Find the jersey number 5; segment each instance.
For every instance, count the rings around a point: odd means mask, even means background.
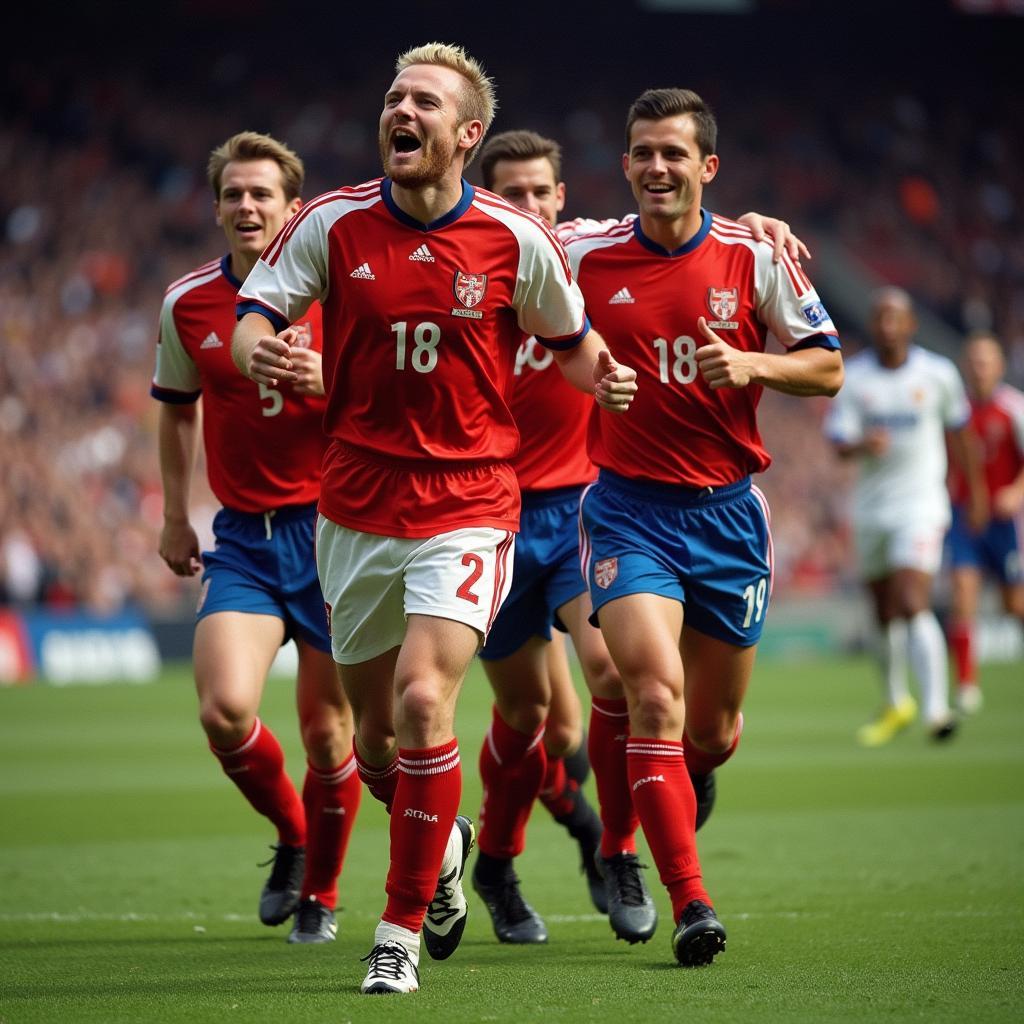
[[[279,389],[270,387],[261,383],[258,385],[260,401],[270,403],[262,407],[262,416],[269,417],[275,416],[280,413],[283,407],[284,401],[283,397]]]

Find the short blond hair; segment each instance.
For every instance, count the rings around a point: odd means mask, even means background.
[[[486,73],[482,65],[475,59],[467,54],[463,47],[453,44],[431,42],[411,48],[399,56],[395,65],[396,75],[412,65],[431,65],[449,68],[459,74],[466,84],[461,93],[458,114],[461,122],[480,119],[484,129],[480,140],[466,154],[465,166],[470,164],[493,121],[497,105],[494,82]]]
[[[268,159],[277,163],[281,170],[281,177],[284,194],[288,202],[301,196],[305,173],[303,160],[287,146],[270,136],[252,131],[244,131],[233,136],[211,152],[207,168],[207,175],[216,199],[220,199],[221,181],[224,169],[228,163],[254,161]]]

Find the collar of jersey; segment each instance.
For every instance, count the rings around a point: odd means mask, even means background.
[[[710,231],[713,219],[711,214],[702,208],[701,212],[702,220],[701,226],[695,235],[680,247],[672,251],[668,250],[644,234],[641,228],[639,215],[633,222],[633,230],[636,238],[640,244],[655,254],[672,258],[682,256],[696,249],[703,241]]]
[[[462,195],[457,205],[441,217],[429,223],[425,224],[417,220],[399,208],[392,196],[392,181],[385,177],[381,184],[381,194],[386,207],[393,217],[403,224],[417,231],[426,232],[434,231],[447,226],[460,218],[469,208],[473,201],[475,194],[475,190],[466,180],[462,178]]]
[[[242,283],[233,273],[231,269],[231,256],[229,252],[223,256],[221,262],[221,269],[224,276],[237,291],[242,287]]]

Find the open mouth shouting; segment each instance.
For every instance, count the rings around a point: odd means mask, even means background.
[[[422,144],[420,140],[411,130],[399,127],[393,130],[391,137],[391,147],[394,154],[401,155],[414,153],[422,148]]]

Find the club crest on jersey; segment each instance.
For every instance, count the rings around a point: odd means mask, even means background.
[[[715,319],[708,322],[711,328],[724,329],[737,329],[738,323],[733,319],[738,309],[738,288],[721,288],[709,287],[707,295],[707,305]]]
[[[618,562],[617,557],[598,560],[594,565],[594,578],[597,585],[603,589],[608,589],[617,578],[618,574]]]
[[[457,269],[454,276],[453,289],[454,294],[461,306],[451,308],[452,315],[476,319],[483,319],[483,312],[474,308],[478,306],[484,298],[487,286],[487,275],[466,273]]]

